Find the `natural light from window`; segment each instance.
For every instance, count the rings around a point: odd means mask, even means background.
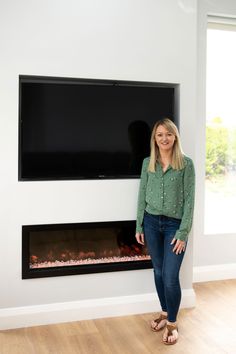
[[[205,192],[205,234],[217,234],[236,233],[236,161],[236,25],[234,30],[232,25],[229,29],[225,26],[220,27],[220,25],[213,29],[209,26],[207,33],[207,91],[206,114],[206,169]]]

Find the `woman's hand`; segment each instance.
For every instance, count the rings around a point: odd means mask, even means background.
[[[144,234],[142,233],[137,232],[135,236],[137,241],[139,244],[144,245]]]
[[[172,246],[175,242],[175,245],[173,249],[173,253],[174,252],[178,255],[179,253],[180,255],[183,250],[183,252],[185,251],[186,243],[185,241],[182,241],[178,239],[173,238],[171,242],[171,244]]]

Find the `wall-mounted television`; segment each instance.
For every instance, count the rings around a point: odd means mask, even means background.
[[[88,179],[106,179],[139,178],[142,161],[149,153],[150,134],[153,126],[156,121],[164,117],[169,117],[178,125],[175,105],[177,84],[163,84],[151,82],[137,82],[110,80],[63,78],[31,76],[19,75],[19,180],[24,181]]]

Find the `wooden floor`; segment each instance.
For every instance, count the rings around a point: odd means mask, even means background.
[[[161,333],[154,333],[149,328],[149,323],[154,314],[147,314],[124,317],[85,321],[4,331],[0,332],[0,354],[7,354],[129,354],[155,354],[159,353],[192,354],[236,354],[236,280],[230,280],[198,283],[194,285],[197,297],[197,304],[195,308],[181,310],[179,314],[179,328],[180,334],[178,344],[168,347],[161,343]]]

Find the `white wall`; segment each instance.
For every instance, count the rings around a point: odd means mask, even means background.
[[[236,0],[213,0],[209,1],[205,0],[198,0],[198,65],[197,76],[198,80],[197,99],[197,110],[196,143],[196,155],[197,177],[196,207],[194,229],[194,266],[201,266],[236,263],[236,257],[235,253],[236,245],[236,234],[210,235],[204,235],[204,192],[205,170],[205,110],[206,104],[205,100],[206,94],[206,42],[207,20],[207,15],[212,15],[230,17],[236,18]],[[235,273],[235,265],[229,274]],[[222,270],[227,273],[227,272],[224,266]],[[228,223],[226,219],[224,223]]]
[[[0,307],[5,308],[99,298],[150,293],[155,291],[151,270],[144,270],[26,280],[21,279],[21,224],[66,223],[111,220],[127,220],[135,218],[138,186],[139,180],[77,181],[33,182],[18,182],[18,74],[87,78],[110,79],[180,83],[180,130],[185,152],[194,159],[195,147],[196,80],[196,0],[181,1],[169,0],[44,0],[2,0],[0,4],[0,101],[0,238],[0,285]],[[184,289],[190,289],[192,285],[192,242],[190,242],[184,263],[181,280]]]

